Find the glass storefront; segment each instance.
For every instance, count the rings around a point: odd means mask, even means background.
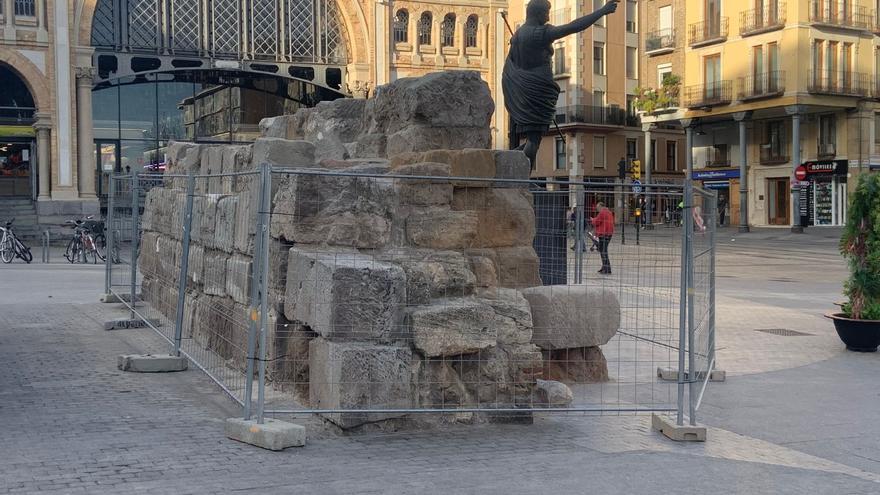
[[[810,185],[812,196],[812,220],[811,225],[818,226],[839,226],[845,224],[846,210],[846,177],[828,175],[813,178]]]
[[[23,81],[10,67],[0,64],[0,137],[0,196],[33,197],[35,190],[34,183],[36,170],[34,156],[34,131],[33,127],[35,107],[32,96]]]
[[[147,169],[160,170],[164,168],[166,146],[171,140],[213,143],[251,142],[259,135],[259,121],[266,117],[293,113],[300,108],[314,106],[317,102],[342,97],[340,93],[305,82],[271,75],[221,70],[192,70],[147,74],[117,79],[97,86],[92,94],[96,163],[99,174]],[[103,189],[104,178],[99,180],[99,190]]]

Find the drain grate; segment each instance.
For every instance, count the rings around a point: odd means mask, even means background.
[[[789,337],[800,336],[812,336],[813,334],[797,331],[789,329],[775,328],[769,328],[765,329],[755,329],[755,331],[760,332],[781,336]]]

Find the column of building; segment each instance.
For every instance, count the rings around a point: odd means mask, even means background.
[[[38,111],[35,115],[35,122],[33,126],[35,130],[37,143],[37,151],[36,155],[38,175],[38,201],[46,201],[51,200],[51,178],[50,171],[51,157],[50,134],[52,126],[51,114]]]
[[[92,98],[93,80],[97,72],[91,67],[77,67],[76,71],[77,123],[77,144],[78,166],[77,171],[79,195],[81,199],[92,200],[96,198],[95,189],[95,171],[96,167],[95,156],[95,147],[93,137]]]

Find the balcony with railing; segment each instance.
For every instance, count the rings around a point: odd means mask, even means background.
[[[836,156],[836,143],[831,142],[827,142],[817,141],[817,152],[818,158],[823,159],[832,158]]]
[[[728,34],[728,17],[717,17],[712,19],[696,23],[689,24],[689,45],[693,48],[699,47],[726,41]]]
[[[786,4],[783,2],[774,4],[772,1],[767,9],[754,9],[740,12],[740,36],[749,36],[776,30],[781,29],[786,25]]]
[[[647,33],[645,41],[645,55],[658,55],[674,51],[675,47],[675,33],[674,29],[661,29]]]
[[[854,6],[846,4],[839,4],[836,2],[831,6],[827,0],[811,0],[809,11],[809,21],[814,24],[839,28],[863,31],[870,31],[874,29],[874,13],[871,9],[861,6]]]
[[[556,121],[558,125],[569,124],[582,124],[619,127],[626,125],[626,111],[621,107],[611,106],[570,105],[572,106],[560,107],[556,109]]]
[[[772,71],[751,76],[739,78],[739,85],[737,95],[737,99],[744,101],[781,96],[785,91],[785,71]]]
[[[728,80],[722,80],[700,85],[689,86],[685,87],[685,106],[692,109],[697,108],[717,106],[730,104],[732,101],[732,81]]]
[[[870,74],[844,71],[815,70],[810,72],[808,84],[808,93],[842,96],[867,97],[872,96],[872,78]]]

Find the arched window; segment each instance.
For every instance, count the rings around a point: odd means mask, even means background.
[[[418,28],[418,40],[420,45],[430,45],[432,36],[432,24],[433,20],[431,12],[423,12],[420,18]]]
[[[441,47],[453,47],[455,44],[455,22],[456,18],[455,14],[450,13],[445,15],[444,19],[441,26]]]
[[[409,16],[408,11],[404,9],[399,9],[395,15],[393,26],[393,38],[395,43],[404,43],[408,42],[408,30]]]
[[[20,16],[35,17],[35,0],[15,0],[14,7],[14,13],[16,16]]]
[[[478,16],[474,14],[468,16],[465,28],[465,39],[467,48],[477,48],[478,32]]]

